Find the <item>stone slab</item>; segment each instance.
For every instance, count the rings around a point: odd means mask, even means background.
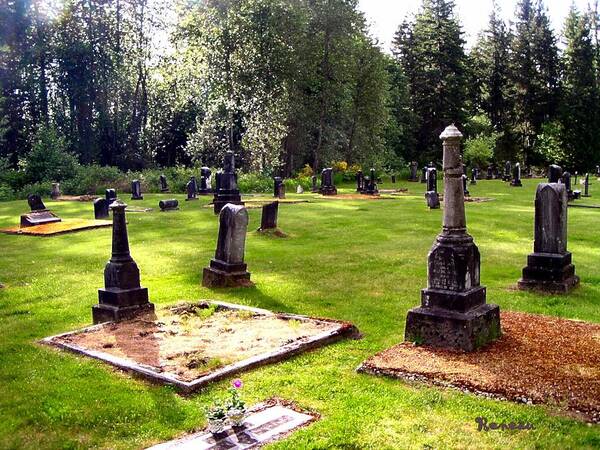
[[[61,222],[46,224],[23,228],[18,227],[13,227],[0,230],[0,232],[7,234],[41,236],[51,236],[86,230],[113,226],[112,225],[112,221],[100,220],[72,219],[63,219]]]
[[[187,436],[183,438],[150,447],[146,450],[212,450],[220,449],[243,450],[261,447],[267,443],[280,439],[297,429],[314,421],[317,417],[304,413],[298,412],[288,407],[281,405],[275,405],[263,409],[259,408],[245,419],[240,427],[234,427],[228,426],[222,433],[214,434],[204,431]]]
[[[174,386],[183,393],[190,393],[200,390],[208,384],[253,368],[283,360],[297,354],[347,338],[356,339],[361,336],[358,330],[352,323],[329,319],[315,318],[293,314],[281,313],[277,314],[267,310],[217,301],[206,302],[215,305],[219,308],[251,312],[258,315],[273,315],[287,320],[310,321],[322,322],[335,325],[334,329],[303,338],[275,349],[225,366],[191,381],[185,381],[170,373],[160,372],[153,367],[142,364],[130,359],[115,356],[108,353],[84,348],[75,344],[63,342],[62,338],[81,333],[91,331],[99,327],[110,326],[110,322],[42,339],[40,343],[53,346],[79,354],[103,361],[118,368],[155,382]]]

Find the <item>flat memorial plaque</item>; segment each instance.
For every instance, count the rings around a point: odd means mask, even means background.
[[[207,432],[200,432],[182,438],[153,446],[146,450],[202,450],[225,449],[238,450],[256,448],[282,437],[296,429],[315,420],[314,416],[296,411],[283,405],[274,405],[250,414],[244,421],[242,426],[234,428],[228,425],[222,433],[214,434]]]

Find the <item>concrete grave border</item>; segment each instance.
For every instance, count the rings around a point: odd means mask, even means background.
[[[334,330],[325,332],[284,345],[276,349],[230,364],[189,382],[178,379],[175,375],[159,372],[152,367],[100,351],[87,349],[80,346],[59,341],[59,339],[70,335],[102,328],[114,324],[109,322],[45,338],[38,342],[42,344],[53,346],[102,361],[127,372],[131,372],[153,382],[174,386],[183,394],[189,394],[201,389],[210,383],[215,382],[241,372],[286,359],[294,355],[332,343],[345,338],[358,339],[362,336],[352,323],[330,319],[316,318],[301,315],[282,313],[276,313],[263,309],[217,301],[202,300],[194,304],[207,303],[221,309],[247,311],[260,315],[274,316],[286,320],[310,321],[338,325]],[[173,311],[187,308],[191,304],[172,306]]]

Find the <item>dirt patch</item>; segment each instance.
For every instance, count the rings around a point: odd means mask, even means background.
[[[503,334],[502,338],[481,350],[471,353],[466,353],[416,346],[411,343],[403,343],[377,354],[360,366],[359,371],[433,383],[525,403],[543,403],[574,414],[591,422],[600,423],[600,325],[545,316],[521,313],[509,312],[501,314]]]
[[[89,351],[98,351],[152,368],[156,372],[173,374],[179,380],[189,382],[226,366],[272,351],[286,345],[339,328],[339,323],[316,320],[287,318],[280,315],[256,313],[252,311],[223,309],[207,304],[194,304],[156,311],[156,316],[142,316],[134,320],[101,326],[54,338],[55,343],[74,345]]]
[[[94,195],[90,195],[70,196],[66,196],[64,195],[59,197],[55,200],[60,201],[72,201],[87,202],[91,202],[101,197]]]
[[[50,236],[92,229],[112,226],[112,221],[100,220],[74,219],[64,219],[60,222],[57,222],[22,228],[18,226],[0,230],[0,232],[8,234],[28,235],[37,236]]]
[[[282,229],[276,228],[278,229],[265,229],[267,230],[258,229],[257,232],[262,235],[279,238],[285,238],[289,237],[289,235],[281,230]]]
[[[492,201],[494,200],[493,198],[477,197],[465,197],[465,202],[468,203],[480,203]]]

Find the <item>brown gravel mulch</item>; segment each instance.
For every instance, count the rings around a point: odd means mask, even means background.
[[[513,312],[501,313],[502,338],[485,348],[472,353],[458,352],[402,343],[373,356],[359,367],[359,371],[374,374],[427,382],[500,398],[530,404],[543,403],[590,422],[600,423],[600,325],[539,315]]]
[[[16,226],[0,230],[0,232],[7,234],[42,236],[51,236],[74,232],[112,226],[112,221],[108,220],[69,219],[64,219],[60,222],[49,223],[28,227],[24,227]]]

